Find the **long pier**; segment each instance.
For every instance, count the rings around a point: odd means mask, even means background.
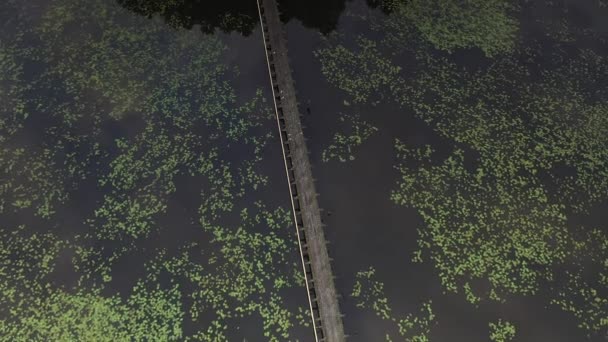
[[[294,219],[307,291],[313,329],[316,342],[343,342],[345,337],[339,305],[325,239],[311,168],[297,104],[296,95],[287,53],[287,42],[279,16],[278,6],[275,0],[257,0],[270,79],[288,183]]]

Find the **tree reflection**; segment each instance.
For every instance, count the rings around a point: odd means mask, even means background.
[[[256,2],[251,0],[228,0],[211,2],[199,0],[116,0],[120,5],[136,13],[149,17],[160,16],[172,27],[190,29],[199,24],[202,32],[210,34],[218,29],[223,32],[237,32],[248,36],[258,24],[258,15]],[[297,19],[306,27],[316,29],[325,34],[335,30],[340,15],[345,8],[345,2],[350,0],[320,0],[298,1],[278,0],[283,22],[287,22],[293,19]]]

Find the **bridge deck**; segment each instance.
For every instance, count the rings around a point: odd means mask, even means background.
[[[343,342],[345,338],[342,321],[322,224],[305,139],[303,134],[292,77],[287,54],[287,43],[279,17],[279,11],[275,0],[257,0],[259,11],[277,119],[290,192],[293,212],[305,279],[314,331],[316,341]]]

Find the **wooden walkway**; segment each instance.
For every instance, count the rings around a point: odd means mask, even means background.
[[[278,8],[275,0],[257,0],[267,60],[283,154],[291,198],[292,206],[308,296],[315,338],[316,342],[343,342],[345,338],[340,310],[321,220],[320,212],[305,140],[300,120],[295,91],[288,60],[286,38],[280,21]]]

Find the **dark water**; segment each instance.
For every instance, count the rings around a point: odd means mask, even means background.
[[[242,0],[231,0],[211,3],[203,0],[189,0],[174,2],[170,2],[163,0],[116,0],[120,5],[136,13],[150,17],[161,16],[170,25],[190,29],[195,25],[199,25],[202,32],[210,34],[218,30],[226,32],[237,32],[247,36],[251,34],[259,25],[256,1]],[[295,1],[286,0],[278,2],[281,9],[281,19],[285,22],[295,19],[307,27],[325,34],[335,30],[339,18],[345,7],[346,3],[353,0],[325,0]]]
[[[396,316],[402,317],[416,312],[422,303],[431,298],[438,323],[431,328],[430,340],[439,342],[488,341],[488,322],[503,317],[517,326],[517,341],[544,342],[599,341],[604,339],[586,339],[571,317],[535,298],[512,298],[505,304],[483,304],[478,309],[466,302],[463,295],[444,294],[435,269],[431,263],[415,264],[410,261],[417,244],[417,230],[425,224],[415,210],[397,206],[388,197],[398,177],[393,142],[396,137],[417,146],[432,144],[441,153],[448,153],[454,146],[440,137],[423,121],[392,104],[369,105],[345,105],[343,92],[328,83],[313,52],[322,46],[322,38],[335,30],[349,37],[362,34],[375,38],[366,25],[345,14],[383,15],[374,1],[317,0],[313,1],[279,1],[288,35],[290,59],[304,122],[317,188],[324,214],[337,288],[342,297],[341,302],[346,333],[351,336],[349,341],[380,341],[392,327],[381,321],[370,311],[357,308],[350,294],[358,271],[374,266],[378,280],[384,283],[387,296]],[[251,98],[260,88],[269,106],[271,100],[266,66],[255,1],[230,0],[211,3],[204,1],[177,1],[166,7],[167,1],[117,0],[118,4],[131,12],[126,21],[145,16],[176,29],[215,35],[228,47],[221,59],[226,66],[239,68],[238,82],[234,83],[236,98]],[[184,243],[195,241],[204,246],[210,237],[201,233],[196,214],[200,201],[200,186],[206,180],[182,176],[175,179],[176,191],[167,198],[167,213],[158,219],[159,229],[112,268],[112,282],[103,290],[106,295],[127,295],[135,283],[146,276],[145,264],[161,247],[175,253]],[[59,209],[52,227],[62,238],[87,232],[90,228],[85,222],[103,198],[104,192],[98,188],[96,178],[84,180]],[[275,124],[272,120],[260,130],[272,133],[273,137],[263,152],[264,162],[260,164],[261,171],[268,176],[269,185],[262,191],[248,193],[234,203],[237,208],[262,200],[271,208],[287,206],[288,194]],[[356,160],[345,163],[320,161],[322,152],[329,144],[334,132],[342,130],[337,114],[355,112],[380,130],[355,151]],[[569,8],[574,24],[600,32],[608,32],[608,20],[603,12],[594,12],[588,2],[568,1],[563,4]],[[99,141],[112,152],[114,138],[133,138],[145,128],[136,115],[119,122],[111,122],[103,126]],[[238,320],[228,334],[230,341],[264,341],[258,317]],[[73,255],[68,252],[60,259],[56,281],[68,287],[75,286],[78,275],[71,269],[70,260]],[[15,215],[4,215],[1,219],[4,225],[24,224],[46,230],[46,222],[26,211]],[[521,29],[533,35],[535,19],[554,15],[552,7],[539,5],[535,13],[523,13]],[[294,310],[306,304],[305,289],[294,287],[282,294],[287,307]],[[42,137],[39,133],[48,122],[36,119],[19,143],[40,145]],[[34,26],[52,1],[37,1],[32,3],[31,22]],[[606,207],[601,207],[585,219],[589,225],[608,222]],[[291,340],[312,341],[311,330],[298,326],[291,333]],[[478,52],[456,53],[453,58],[473,65],[480,60]],[[247,157],[248,151],[232,146],[225,155],[228,160],[238,161]],[[233,213],[223,218],[221,224],[228,226],[238,225],[239,217]],[[3,38],[22,29],[14,20],[12,25],[5,25]],[[186,320],[184,327],[186,335],[200,327]],[[92,166],[92,173],[102,174],[108,171],[102,162],[99,167]],[[298,252],[294,248],[289,258],[298,262]],[[28,68],[31,78],[39,77],[35,68]],[[580,43],[601,49],[593,40]],[[262,224],[254,229],[263,233],[265,228]],[[8,11],[0,17],[15,17]],[[292,228],[287,233],[295,238]]]
[[[87,222],[113,188],[100,186],[99,178],[111,171],[110,163],[120,152],[116,145],[116,139],[133,140],[146,129],[146,122],[135,107],[121,120],[105,120],[99,124],[99,134],[93,138],[106,153],[87,166],[86,172],[89,176],[74,186],[60,185],[70,194],[64,202],[57,205],[56,212],[51,219],[41,219],[31,210],[6,211],[0,216],[1,228],[9,231],[19,225],[24,225],[32,232],[51,232],[62,239],[71,240],[80,235],[76,244],[100,250],[104,258],[110,257],[111,253],[131,244],[131,239],[109,241],[96,237],[92,225]],[[153,231],[145,238],[136,240],[131,248],[114,263],[110,273],[112,280],[104,285],[101,293],[105,296],[120,296],[126,301],[136,283],[147,277],[147,266],[163,249],[170,255],[178,255],[180,248],[195,242],[204,253],[218,252],[218,244],[210,245],[211,235],[201,229],[197,212],[201,203],[201,190],[209,187],[209,179],[180,172],[173,180],[177,190],[165,196],[167,211],[156,217]],[[180,18],[173,29],[155,14],[145,25],[183,32],[188,30],[193,34],[188,38],[201,44],[209,44],[204,38],[214,34],[227,49],[220,55],[220,66],[227,67],[226,79],[219,82],[231,82],[237,104],[243,104],[261,91],[261,98],[266,101],[260,112],[245,112],[241,115],[258,115],[271,114],[271,98],[263,42],[258,26],[255,2],[241,2],[250,10],[255,9],[255,16],[250,19],[250,27],[239,25],[226,25],[224,32],[217,30],[217,22],[209,23],[209,19],[194,18],[189,23]],[[234,199],[234,211],[223,216],[216,224],[228,228],[240,225],[239,210],[247,206],[255,216],[255,202],[263,202],[267,209],[286,208],[289,193],[285,183],[279,140],[275,133],[275,122],[270,115],[262,127],[257,127],[255,133],[260,136],[272,135],[260,154],[264,161],[256,166],[256,170],[267,177],[269,183],[259,191],[247,191],[243,197]],[[74,99],[60,92],[68,81],[60,78],[48,93],[32,92],[28,99],[37,98],[44,106],[25,120],[24,128],[1,147],[26,146],[29,154],[41,151],[44,146],[52,145],[56,135],[48,133],[50,127],[60,124],[43,110],[55,106],[54,101],[96,109],[105,114],[113,108],[107,103],[95,107],[98,102],[103,103],[99,94],[93,93],[84,98]],[[0,5],[0,17],[4,24],[0,37],[1,48],[22,38],[35,53],[41,54],[43,43],[34,32],[52,9],[62,8],[67,13],[56,20],[68,18],[75,10],[69,7],[77,1],[33,1],[26,5],[10,2]],[[77,282],[82,274],[75,271],[72,263],[75,253],[73,248],[66,248],[58,257],[55,271],[49,279],[52,286],[68,292],[83,286]],[[254,314],[243,318],[231,319],[226,334],[228,341],[262,341],[268,338],[263,335],[261,316]],[[219,147],[223,162],[235,165],[252,158],[251,146],[227,142]],[[99,34],[88,21],[94,22],[95,13],[83,14],[82,27],[71,27],[60,34],[74,42],[85,42]],[[293,227],[288,224],[278,235],[290,241],[288,253],[283,256],[289,264],[273,271],[291,276],[299,258]],[[301,285],[285,289],[279,293],[284,307],[293,312],[307,304],[305,288]],[[25,56],[24,78],[33,83],[43,83],[44,69],[56,66],[52,62],[48,65],[30,65],[31,55],[19,45]],[[183,322],[184,336],[188,336],[208,325],[217,313],[206,308],[201,318],[194,322],[187,318]],[[102,8],[118,11],[116,26],[128,26],[142,19],[140,14],[127,11],[114,3]],[[312,330],[297,325],[289,331],[291,340],[312,341]],[[83,122],[75,131],[86,136],[94,126],[92,119],[87,122],[86,113]],[[187,13],[205,13],[216,19],[216,14],[226,9],[219,8],[213,13],[188,6]],[[192,132],[202,135],[225,133],[202,126]],[[250,233],[266,234],[269,228],[262,223],[250,228]],[[58,152],[52,157],[60,166],[68,150]],[[182,281],[181,287],[185,294],[195,290],[192,284]],[[196,261],[206,265],[209,257],[201,254],[191,256]],[[128,73],[132,63],[127,62],[119,72]],[[5,182],[6,165],[2,164],[1,185]],[[187,297],[182,304],[186,313],[191,302]],[[2,91],[12,85],[10,80],[0,84]],[[162,32],[150,38],[162,43]],[[172,70],[179,70],[182,60],[176,60]],[[160,77],[159,70],[151,70],[151,77]],[[158,281],[164,286],[168,284],[169,278],[162,278]],[[232,12],[236,9],[233,3],[224,3]],[[6,307],[2,303],[0,315],[4,318]],[[52,50],[61,51],[63,46],[52,46]],[[160,84],[158,88],[169,88],[170,84]],[[97,281],[85,282],[85,286],[92,286]],[[230,73],[236,68],[238,72],[233,78]],[[154,46],[160,50],[166,47],[161,44]],[[272,284],[265,284],[268,290],[272,290]],[[11,280],[10,276],[3,273],[2,277]],[[135,53],[124,58],[136,58]],[[200,97],[210,96],[201,92]],[[257,251],[261,254],[272,251]]]
[[[488,341],[488,323],[501,317],[514,323],[517,328],[516,341],[604,341],[602,337],[587,339],[571,316],[554,307],[546,307],[546,301],[536,298],[515,298],[502,305],[483,303],[478,309],[466,302],[463,295],[444,294],[436,272],[429,263],[417,264],[410,262],[418,236],[416,229],[424,227],[422,220],[415,210],[399,207],[388,198],[399,174],[392,166],[397,164],[393,143],[396,137],[417,147],[428,143],[438,147],[439,152],[447,152],[454,147],[439,136],[426,124],[409,112],[388,104],[373,106],[344,105],[345,94],[329,84],[321,72],[321,65],[311,52],[324,47],[322,35],[296,21],[287,23],[290,57],[302,113],[310,112],[304,117],[314,175],[318,178],[317,189],[320,194],[320,205],[325,211],[326,234],[330,242],[329,253],[334,258],[333,269],[337,277],[336,284],[343,298],[341,304],[345,314],[344,323],[347,334],[351,335],[350,341],[380,341],[392,328],[369,312],[358,308],[349,296],[355,282],[354,273],[370,266],[375,267],[378,279],[384,282],[387,296],[396,316],[403,317],[409,313],[416,313],[422,302],[431,298],[438,323],[431,328],[430,341]],[[371,136],[355,154],[356,160],[344,163],[334,162],[322,163],[321,152],[330,144],[333,133],[343,128],[337,119],[339,113],[360,113],[362,119],[379,128],[379,132]],[[593,12],[589,3],[566,2],[577,25],[606,34],[608,21],[604,13]],[[374,34],[365,25],[349,16],[341,16],[336,30],[348,40],[360,33],[374,40]],[[522,20],[524,35],[531,33],[525,29],[540,17],[553,15],[552,8],[539,5],[538,12],[524,13]],[[346,13],[364,16],[370,15],[370,10],[362,0],[347,4]],[[453,58],[474,66],[479,57],[476,51],[456,53]],[[598,211],[585,219],[599,226],[606,223],[606,207]],[[592,41],[579,43],[597,48],[601,45]],[[377,9],[371,14],[382,16]],[[538,297],[542,298],[549,293],[541,293]]]

